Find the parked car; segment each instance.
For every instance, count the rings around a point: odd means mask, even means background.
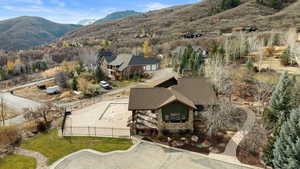
[[[101,87],[107,90],[108,90],[112,89],[111,85],[107,82],[105,81],[101,81],[100,84]]]
[[[47,86],[46,88],[46,85],[38,85],[38,87],[37,85],[38,89],[42,90],[46,90]]]

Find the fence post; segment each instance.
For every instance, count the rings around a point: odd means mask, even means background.
[[[71,136],[73,136],[73,128],[71,124]]]
[[[95,133],[95,137],[97,137],[97,135],[96,128],[97,130],[96,126],[94,129]]]
[[[90,127],[88,125],[88,134],[90,137]]]
[[[114,137],[113,128],[112,129],[112,137]]]

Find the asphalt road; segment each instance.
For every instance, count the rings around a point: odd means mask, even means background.
[[[33,86],[38,84],[50,81],[52,81],[55,79],[53,78],[49,78],[47,79],[38,80],[33,82],[32,82],[22,85],[14,87],[7,89],[1,90],[0,92],[4,92],[3,93],[16,90],[22,88]]]
[[[42,106],[42,104],[34,101],[16,96],[13,95],[9,93],[0,93],[0,99],[3,99],[3,103],[20,114],[20,115],[12,119],[6,120],[5,123],[7,125],[11,125],[20,124],[24,122],[25,120],[23,117],[23,115],[24,109],[28,109],[35,110]]]

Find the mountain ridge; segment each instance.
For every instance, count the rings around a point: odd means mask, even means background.
[[[47,43],[61,37],[67,33],[72,31],[80,27],[79,25],[69,24],[58,24],[40,17],[28,16],[23,16],[14,18],[0,21],[0,49],[9,50],[13,50],[26,49]]]
[[[94,23],[100,23],[113,20],[125,18],[131,16],[142,14],[142,13],[134,11],[135,10],[124,10],[126,11],[122,11],[114,12],[101,19],[95,21]]]

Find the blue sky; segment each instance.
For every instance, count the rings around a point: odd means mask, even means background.
[[[105,16],[110,13],[118,11],[127,10],[134,10],[142,12],[164,8],[169,6],[193,3],[200,0],[0,0],[0,20],[11,18],[19,16],[38,16],[43,17],[50,20],[61,23],[76,23],[81,20],[86,19],[96,19],[101,18]]]

